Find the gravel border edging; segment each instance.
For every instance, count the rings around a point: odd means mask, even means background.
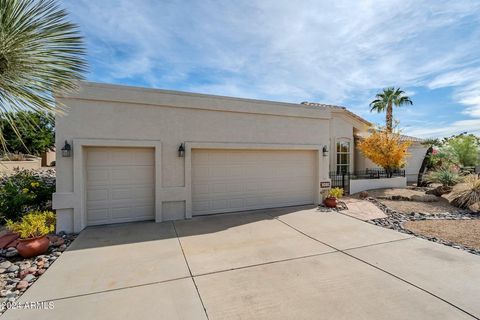
[[[45,254],[30,258],[22,258],[17,254],[15,249],[10,249],[0,250],[0,316],[11,306],[15,307],[15,301],[42,275],[54,263],[76,238],[77,234],[71,234],[61,233],[56,235],[59,239],[57,243],[51,244],[48,250]],[[15,256],[9,256],[9,253],[15,253]]]
[[[480,219],[480,215],[466,212],[447,213],[426,215],[426,214],[413,212],[408,214],[399,213],[389,208],[376,199],[371,197],[364,199],[371,202],[384,212],[388,217],[369,220],[366,222],[386,228],[391,229],[427,240],[438,243],[458,249],[461,249],[473,254],[480,255],[480,249],[478,249],[466,246],[446,240],[435,237],[431,237],[416,233],[404,228],[403,224],[408,221],[435,220],[465,220]]]

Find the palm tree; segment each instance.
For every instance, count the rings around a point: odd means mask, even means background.
[[[398,107],[409,104],[412,105],[413,103],[411,99],[399,88],[389,87],[391,88],[385,88],[382,92],[377,94],[374,100],[370,103],[371,111],[383,112],[386,111],[386,129],[388,132],[392,132],[393,124],[393,105]]]
[[[12,112],[27,111],[50,113],[60,111],[53,96],[54,92],[63,93],[76,89],[78,81],[83,79],[83,75],[86,70],[85,51],[82,38],[79,33],[78,27],[67,20],[67,12],[59,7],[56,0],[0,0],[0,118],[7,121],[18,136],[20,135],[12,117]],[[0,142],[6,151],[5,139],[0,131]]]

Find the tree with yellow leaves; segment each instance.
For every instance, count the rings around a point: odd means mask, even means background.
[[[397,131],[390,132],[382,128],[372,130],[370,135],[359,142],[358,147],[362,154],[376,164],[384,168],[388,175],[391,176],[393,170],[401,168],[405,165],[406,159],[409,155],[407,151],[412,142],[407,140],[402,141],[400,133]]]

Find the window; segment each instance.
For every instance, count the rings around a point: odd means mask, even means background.
[[[349,172],[350,162],[350,143],[351,142],[347,141],[342,140],[344,141],[338,141],[336,145],[336,169],[337,173],[345,173]]]

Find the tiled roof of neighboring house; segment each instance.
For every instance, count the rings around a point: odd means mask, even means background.
[[[400,134],[400,140],[403,141],[409,141],[421,143],[425,141],[425,139],[420,138],[402,134],[401,136]],[[361,134],[356,134],[355,137],[356,139],[360,139],[364,138],[367,133],[359,133]],[[367,131],[371,133],[371,129]]]
[[[423,142],[426,140],[421,138],[405,135],[401,135],[401,140],[405,140],[404,141],[408,140],[414,142]]]
[[[368,126],[369,126],[373,125],[367,120],[348,110],[346,107],[334,105],[324,104],[304,101],[300,103],[311,108],[324,109],[336,110],[339,111],[344,112],[349,115],[364,123]]]

